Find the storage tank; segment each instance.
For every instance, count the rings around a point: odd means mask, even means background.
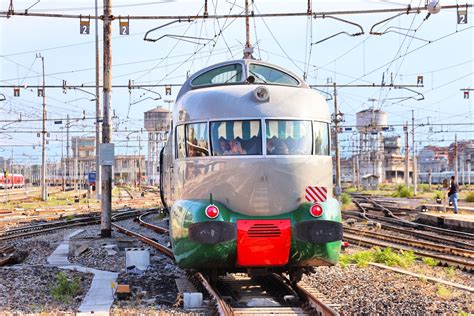
[[[145,129],[149,132],[165,132],[169,130],[170,126],[170,122],[171,112],[161,107],[156,108],[148,111],[144,113],[144,121]]]
[[[377,109],[367,109],[356,113],[356,120],[357,128],[360,132],[364,133],[371,132],[378,132],[382,130],[387,127],[387,113]]]

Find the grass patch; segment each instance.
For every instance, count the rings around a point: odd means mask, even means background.
[[[349,193],[353,193],[357,192],[357,188],[353,187],[349,187],[351,188],[344,189],[344,192]]]
[[[466,202],[474,202],[474,192],[469,192],[471,193],[468,193],[465,199]]]
[[[409,251],[403,251],[397,252],[390,248],[384,248],[383,250],[378,247],[375,247],[369,250],[360,251],[356,253],[349,255],[344,254],[340,256],[339,262],[342,268],[346,267],[349,264],[355,264],[359,267],[366,267],[371,262],[384,264],[390,266],[396,266],[405,268],[412,265],[416,258],[413,252]]]
[[[444,268],[445,273],[448,278],[453,278],[456,274],[455,268],[453,266],[449,266]]]
[[[432,198],[436,199],[438,198],[442,200],[444,197],[444,195],[442,191],[437,190],[432,193],[434,193],[434,197]]]
[[[407,187],[404,185],[398,185],[395,192],[392,195],[392,197],[396,197],[407,198],[413,197],[413,191],[412,189]]]
[[[437,266],[440,262],[438,260],[428,257],[423,257],[422,260],[423,263],[429,266],[433,267]]]
[[[61,271],[56,276],[56,280],[55,284],[50,286],[50,292],[53,298],[57,301],[61,302],[66,303],[70,302],[79,291],[80,289],[80,279],[81,278],[77,277],[72,280],[69,280],[65,272]]]
[[[451,291],[443,285],[441,284],[437,284],[437,289],[436,293],[439,297],[446,298],[450,298],[452,295]]]
[[[418,187],[421,192],[430,192],[432,191],[429,184],[428,184],[422,183],[424,184],[418,184]]]
[[[348,205],[351,203],[352,203],[352,199],[350,195],[349,194],[344,192],[344,193],[341,194],[340,199],[341,202],[343,206]]]

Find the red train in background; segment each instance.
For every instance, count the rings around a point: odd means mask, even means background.
[[[7,174],[6,178],[4,174],[0,174],[0,189],[11,188],[20,188],[24,187],[25,183],[25,180],[23,175],[19,174]]]

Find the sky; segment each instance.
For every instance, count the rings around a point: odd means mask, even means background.
[[[307,78],[308,84],[325,84],[334,82],[344,86],[337,89],[337,100],[344,117],[343,127],[356,126],[356,112],[372,107],[386,112],[391,130],[387,135],[402,135],[402,123],[411,121],[413,109],[415,120],[415,137],[417,150],[427,145],[450,145],[456,133],[459,140],[474,139],[473,90],[465,100],[461,88],[473,88],[474,72],[474,18],[471,7],[468,11],[468,24],[457,24],[457,9],[445,9],[428,17],[426,10],[416,14],[389,13],[336,15],[341,19],[360,25],[365,33],[359,36],[348,36],[361,31],[358,26],[326,17],[272,17],[251,19],[250,35],[255,58],[279,65]],[[40,162],[40,139],[42,98],[37,96],[37,90],[28,86],[42,84],[40,54],[44,57],[46,84],[62,85],[64,80],[70,85],[93,85],[95,81],[95,67],[94,20],[88,36],[80,34],[79,19],[13,16],[9,18],[0,17],[0,85],[21,87],[19,97],[15,97],[13,88],[0,88],[0,118],[0,156],[9,157],[13,154],[17,162]],[[188,75],[214,63],[241,58],[245,39],[245,20],[229,18],[177,22],[149,34],[156,38],[165,35],[180,35],[198,38],[190,42],[167,37],[153,43],[143,40],[145,33],[172,20],[130,20],[130,35],[119,35],[119,20],[113,21],[112,58],[113,85],[127,85],[130,79],[136,84],[182,84]],[[147,153],[146,143],[139,150],[137,137],[146,140],[147,132],[139,132],[143,125],[143,112],[159,106],[167,107],[176,97],[179,87],[173,87],[171,96],[166,95],[163,86],[146,89],[117,88],[112,90],[113,128],[119,130],[113,136],[117,154]],[[47,115],[49,119],[62,120],[61,125],[48,120],[47,129],[50,133],[47,155],[49,161],[58,161],[66,152],[65,118],[68,113],[72,119],[71,136],[95,136],[94,120],[95,114],[94,89],[46,89]],[[113,15],[194,15],[203,13],[204,1],[149,1],[114,0]],[[81,14],[84,21],[94,14],[94,1],[42,1],[34,5],[36,1],[14,0],[13,5],[16,12],[46,13]],[[312,0],[313,12],[369,10],[423,6],[425,1],[371,1],[367,0],[339,1],[320,1]],[[307,1],[255,0],[250,9],[257,13],[307,12]],[[243,14],[244,0],[208,0],[208,14]],[[425,86],[407,89],[348,87],[359,84],[387,84],[416,85],[418,76],[423,76]],[[345,131],[340,136],[343,156],[353,153],[356,136],[353,131]],[[467,4],[463,2],[445,0],[440,5]],[[324,96],[331,98],[332,89],[320,88]],[[100,49],[102,55],[102,23],[99,22]],[[7,11],[9,1],[2,1],[0,11]],[[369,35],[372,28],[383,35]],[[328,100],[329,107],[333,111],[333,100]]]

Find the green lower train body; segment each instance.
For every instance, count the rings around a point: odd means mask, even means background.
[[[320,217],[311,216],[310,209],[314,204],[308,203],[303,203],[296,209],[283,214],[272,216],[252,216],[234,212],[221,203],[217,202],[212,203],[219,208],[219,214],[214,220],[206,216],[205,210],[211,203],[205,200],[180,200],[175,202],[170,211],[170,217],[171,239],[176,262],[181,268],[190,269],[227,269],[273,267],[289,268],[296,267],[307,267],[325,265],[333,265],[337,262],[340,251],[342,235],[341,215],[338,201],[332,198],[323,203],[319,203],[323,211]]]

